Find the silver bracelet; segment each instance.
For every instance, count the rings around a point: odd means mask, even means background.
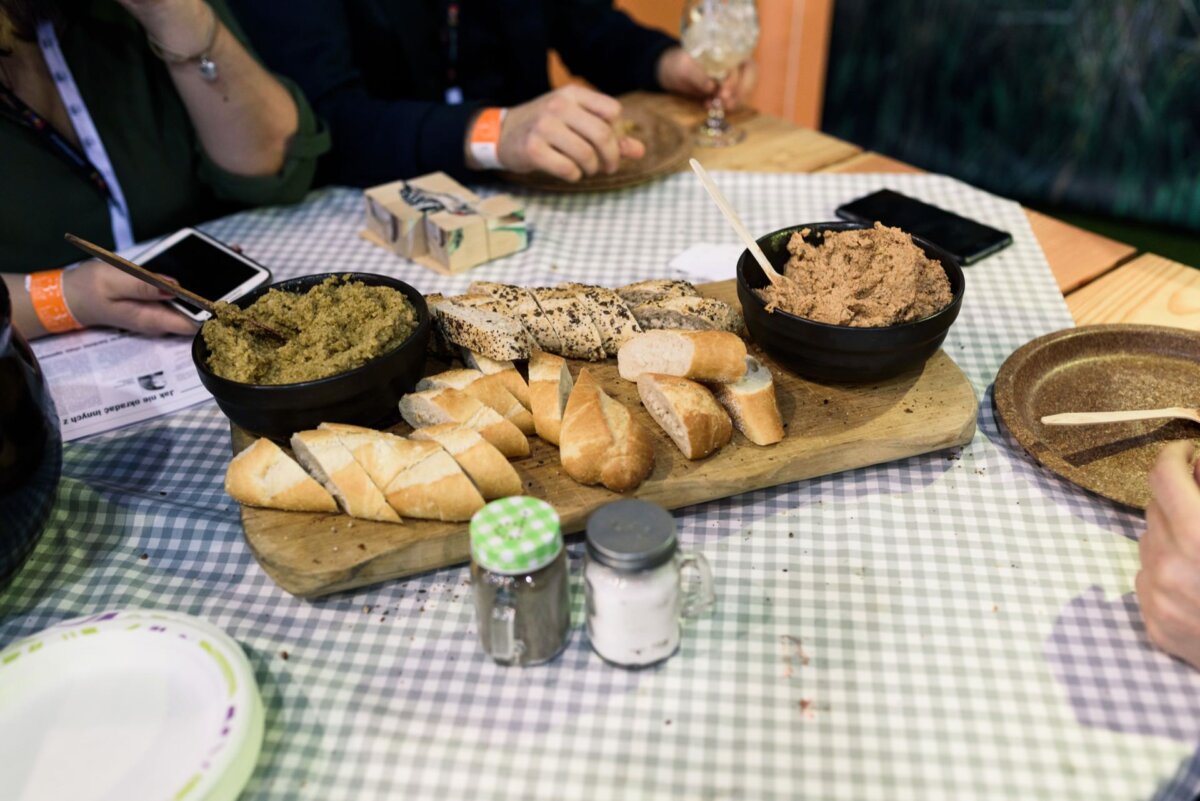
[[[206,39],[206,43],[197,54],[187,55],[176,53],[167,49],[151,35],[147,33],[148,44],[152,52],[159,58],[168,64],[175,65],[197,62],[201,78],[207,82],[215,82],[219,76],[218,66],[210,57],[211,51],[215,43],[220,23],[218,16],[211,6],[205,4],[210,13],[210,27]]]

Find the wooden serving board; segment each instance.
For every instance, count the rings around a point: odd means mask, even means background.
[[[966,444],[975,432],[977,401],[968,379],[945,353],[940,350],[923,368],[877,384],[855,386],[818,384],[788,373],[751,342],[750,349],[773,372],[787,436],[780,444],[756,447],[735,430],[733,442],[705,460],[688,461],[641,407],[635,384],[619,379],[615,358],[599,364],[572,363],[572,371],[588,365],[611,395],[626,404],[654,435],[656,462],[652,475],[631,495],[673,509],[754,490]],[[316,597],[469,561],[467,524],[407,520],[399,525],[353,519],[343,515],[300,513],[243,507],[242,518],[246,539],[263,569],[285,590],[301,597]],[[578,485],[561,471],[557,449],[533,436],[531,456],[514,463],[525,484],[526,493],[549,501],[560,514],[565,533],[582,531],[590,512],[620,496],[603,488]],[[737,305],[735,282],[728,281],[700,287],[703,293]],[[235,426],[231,435],[235,453],[250,444],[252,438]],[[410,430],[403,423],[392,430],[402,434]]]

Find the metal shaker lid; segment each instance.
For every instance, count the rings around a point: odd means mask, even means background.
[[[633,499],[614,502],[599,509],[588,518],[586,533],[586,545],[589,556],[599,562],[615,569],[629,572],[645,570],[661,565],[671,559],[677,548],[674,519],[668,511],[652,503]]]

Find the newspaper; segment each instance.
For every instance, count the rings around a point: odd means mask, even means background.
[[[191,357],[191,339],[179,337],[151,337],[106,329],[94,329],[51,337],[31,343],[47,381],[59,415],[64,439],[69,441],[119,428],[185,408],[212,397],[201,383]]]

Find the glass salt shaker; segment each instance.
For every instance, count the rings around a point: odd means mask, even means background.
[[[679,648],[682,620],[697,616],[715,603],[712,574],[707,560],[699,553],[679,551],[672,515],[660,506],[637,500],[624,500],[604,506],[590,517],[587,524],[585,566],[584,571],[588,633],[592,648],[606,661],[624,667],[642,667],[664,660]],[[695,574],[684,587],[684,574]]]
[[[566,647],[570,632],[569,570],[558,515],[550,505],[536,498],[517,496],[491,502],[476,513],[470,522],[471,575],[480,641],[484,651],[501,665],[534,665],[552,660]]]

